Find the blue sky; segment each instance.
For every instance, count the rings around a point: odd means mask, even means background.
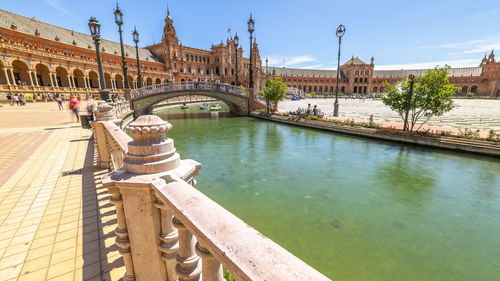
[[[334,33],[337,26],[342,23],[348,28],[342,44],[342,63],[354,55],[367,62],[374,55],[376,67],[382,69],[417,68],[448,64],[455,67],[478,65],[485,52],[495,47],[500,53],[500,0],[427,0],[411,1],[381,0],[377,1],[361,0],[215,0],[171,0],[167,1],[143,0],[139,1],[121,0],[120,5],[124,14],[125,43],[132,44],[131,31],[136,24],[141,36],[141,45],[151,44],[160,40],[168,2],[178,35],[183,44],[209,50],[211,43],[218,43],[228,37],[228,26],[239,33],[244,49],[248,49],[248,34],[246,30],[246,22],[251,11],[256,19],[256,35],[263,58],[269,57],[270,65],[291,67],[330,69],[336,68],[337,39]],[[1,0],[0,8],[73,30],[88,33],[87,21],[91,15],[101,20],[103,37],[112,40],[119,40],[113,20],[113,11],[116,1],[108,0]]]

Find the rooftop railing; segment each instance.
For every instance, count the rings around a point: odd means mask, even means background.
[[[237,281],[254,280],[309,280],[320,281],[329,279],[254,229],[196,189],[195,177],[202,165],[194,160],[182,160],[175,149],[173,140],[164,136],[173,126],[157,117],[150,115],[141,116],[126,128],[131,137],[115,125],[116,121],[107,107],[102,106],[98,121],[93,123],[95,140],[98,153],[98,165],[113,171],[102,178],[111,196],[110,202],[115,205],[117,214],[116,245],[123,257],[125,268],[124,280],[153,281],[180,280],[224,281],[223,268],[227,269]]]

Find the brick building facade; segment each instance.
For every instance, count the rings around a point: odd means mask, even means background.
[[[371,58],[370,64],[364,62],[358,58],[353,57],[340,67],[340,71],[339,92],[347,94],[363,94],[384,92],[383,83],[387,81],[393,84],[402,79],[408,77],[411,73],[417,77],[424,75],[428,69],[386,70],[378,70],[374,69],[374,57]],[[477,67],[450,68],[450,81],[462,89],[457,95],[463,95],[469,93],[473,93],[480,96],[500,97],[500,63],[496,62],[493,50],[489,56],[484,57]],[[335,94],[337,70],[318,70],[283,68],[273,68],[267,72],[270,75],[281,77],[286,84],[290,87],[296,88],[305,92],[315,92],[318,94]]]

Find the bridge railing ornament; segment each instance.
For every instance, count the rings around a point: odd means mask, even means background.
[[[111,195],[111,203],[115,204],[117,213],[116,244],[123,257],[125,268],[124,280],[171,281],[223,281],[223,266],[232,273],[236,280],[312,280],[317,281],[330,280],[251,227],[196,189],[194,179],[202,165],[193,160],[182,160],[175,149],[173,140],[165,136],[173,126],[156,116],[144,115],[132,122],[126,129],[133,136],[130,137],[108,120],[109,126],[102,126],[109,136],[105,140],[124,146],[124,134],[129,139],[124,150],[123,166],[104,176],[103,183]]]
[[[179,82],[171,82],[159,84],[155,84],[132,90],[131,95],[132,99],[136,99],[146,97],[152,95],[164,93],[168,92],[183,91],[191,91],[193,92],[200,91],[220,92],[230,94],[245,96],[249,95],[248,94],[246,89],[241,87],[215,81],[183,81]]]

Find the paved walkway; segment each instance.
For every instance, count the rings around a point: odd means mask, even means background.
[[[123,276],[124,270],[121,257],[114,244],[114,231],[116,220],[114,206],[109,203],[107,191],[99,183],[101,176],[108,171],[98,170],[93,167],[94,155],[93,147],[89,141],[91,134],[89,130],[81,129],[76,123],[72,123],[68,112],[58,111],[55,103],[46,104],[38,103],[20,107],[0,106],[0,280],[118,280]]]
[[[490,128],[500,132],[500,99],[495,100],[465,99],[455,99],[456,108],[440,117],[434,117],[427,123],[431,126],[450,128],[461,128],[478,129],[487,132]],[[339,101],[340,105],[339,116],[343,118],[351,118],[368,120],[372,114],[375,122],[400,123],[401,119],[398,114],[383,104],[381,100],[366,99],[365,101],[359,100],[340,98]],[[279,103],[280,110],[287,111],[291,111],[295,110],[299,107],[306,108],[309,103],[317,106],[326,114],[330,116],[332,115],[334,99],[303,99],[305,100],[295,101],[286,100]]]

